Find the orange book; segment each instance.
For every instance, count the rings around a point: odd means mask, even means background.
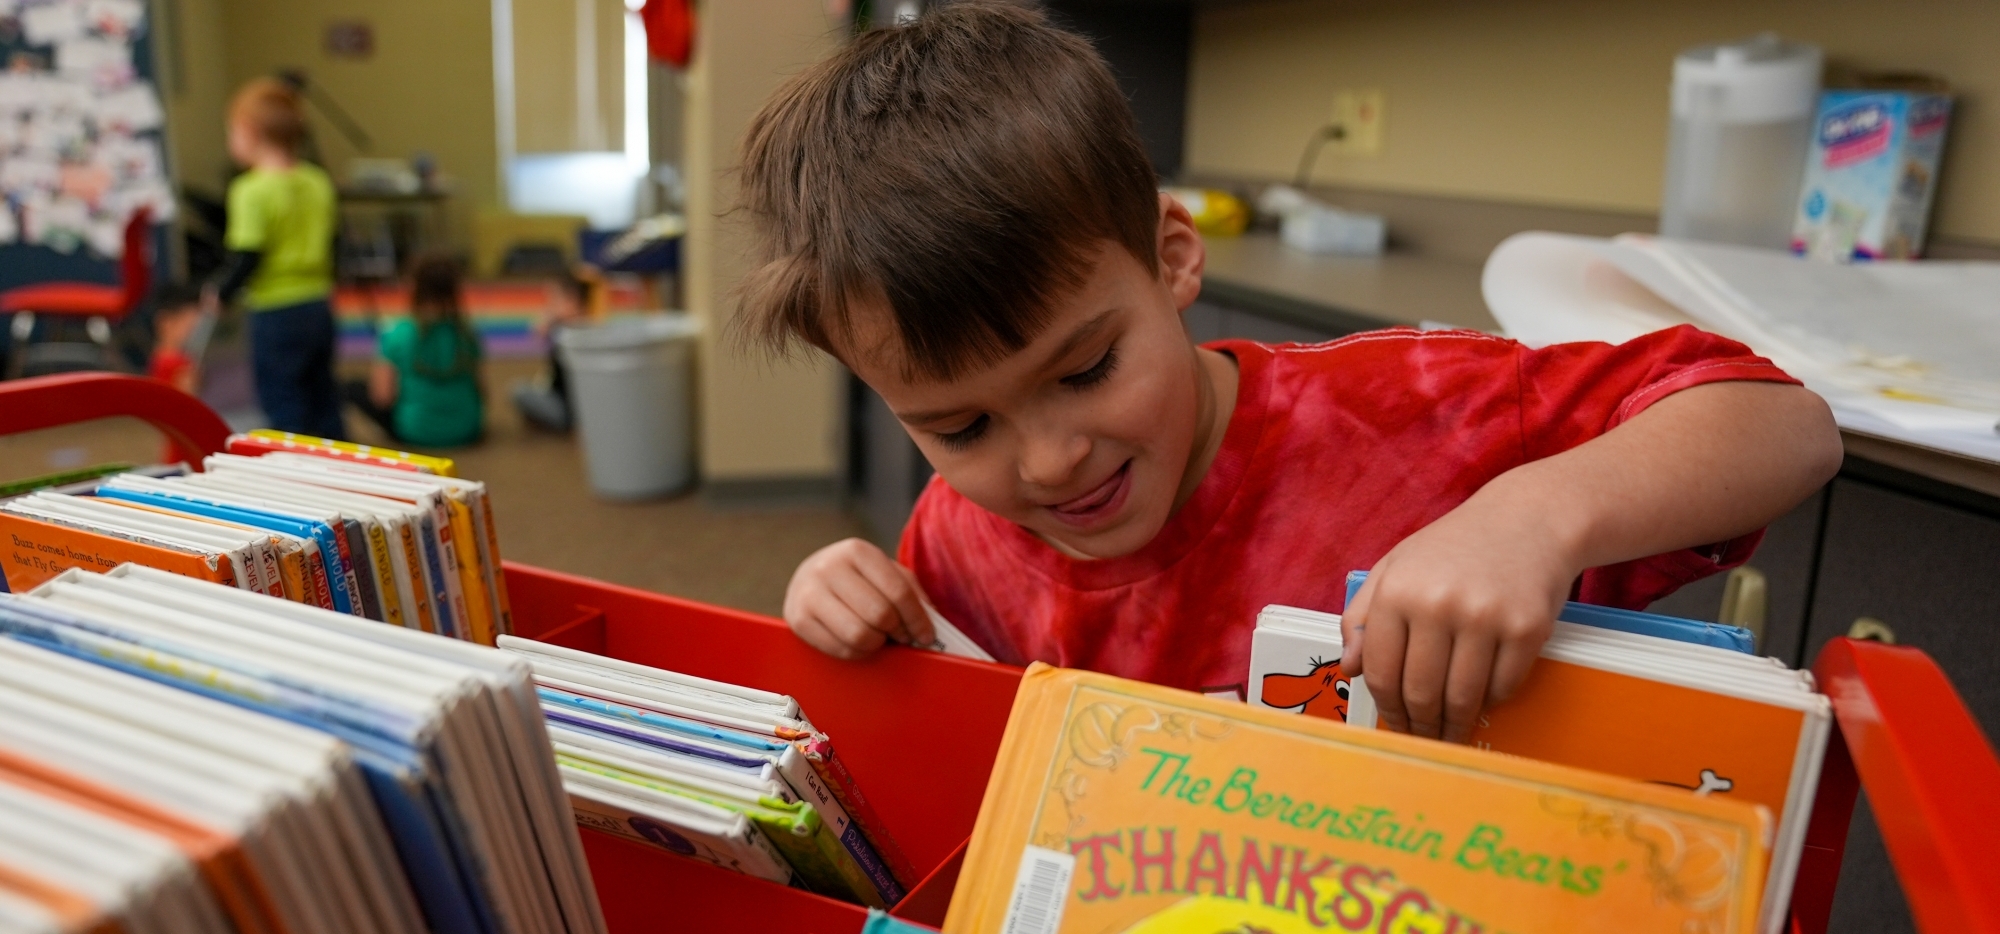
[[[946,921],[946,934],[1022,931],[1104,934],[1257,931],[1286,934],[1331,930],[1424,931],[1445,934],[1596,931],[1744,934],[1755,930],[1771,824],[1763,807],[1476,749],[1347,726],[1091,673],[1034,665],[1023,678]]]
[[[235,586],[235,573],[227,554],[197,551],[129,539],[26,517],[0,509],[0,556],[9,590],[24,593],[74,566],[100,573],[128,561],[212,582]]]

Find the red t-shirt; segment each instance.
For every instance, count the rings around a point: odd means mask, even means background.
[[[1022,528],[981,509],[935,477],[921,496],[903,535],[900,553],[940,612],[1003,662],[1040,661],[1202,691],[1238,688],[1245,679],[1255,614],[1271,603],[1338,612],[1344,605],[1344,579],[1350,570],[1370,568],[1398,542],[1448,512],[1501,472],[1596,438],[1670,393],[1703,383],[1736,380],[1797,382],[1740,344],[1684,325],[1617,345],[1578,342],[1533,350],[1514,341],[1470,331],[1379,330],[1312,345],[1221,341],[1207,346],[1234,356],[1240,371],[1237,401],[1218,455],[1192,496],[1148,545],[1129,555],[1103,560],[1070,559]],[[1676,552],[1585,572],[1576,600],[1639,609],[1693,580],[1745,561],[1761,537],[1760,531],[1714,547]]]

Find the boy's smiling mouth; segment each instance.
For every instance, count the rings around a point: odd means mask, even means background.
[[[1097,525],[1116,514],[1124,505],[1130,489],[1131,461],[1127,460],[1116,472],[1095,488],[1084,494],[1067,501],[1045,506],[1055,517],[1067,525],[1081,529]]]

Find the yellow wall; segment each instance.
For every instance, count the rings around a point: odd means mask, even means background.
[[[406,158],[421,150],[433,154],[441,171],[456,180],[455,231],[467,230],[467,215],[477,207],[497,205],[501,194],[496,137],[490,0],[221,0],[230,86],[286,66],[299,66],[373,136],[375,155]],[[334,59],[323,53],[323,30],[330,21],[361,19],[373,25],[375,53],[367,59]],[[333,174],[340,179],[355,152],[323,117],[313,114],[314,134]]]
[[[1935,215],[1938,235],[2000,242],[2000,53],[2000,4],[1987,0],[1683,0],[1673,3],[1614,0],[1295,0],[1209,7],[1198,11],[1191,70],[1186,167],[1192,173],[1289,180],[1310,132],[1327,121],[1336,88],[1381,88],[1386,96],[1384,149],[1374,158],[1320,157],[1319,183],[1519,202],[1629,211],[1657,211],[1663,170],[1671,60],[1683,47],[1770,30],[1822,45],[1833,61],[1870,69],[1924,70],[1948,78],[1960,93]]]
[[[225,57],[222,0],[167,0],[152,9],[159,22],[156,50],[159,56],[162,96],[166,112],[170,167],[175,181],[217,196],[223,192],[230,169],[222,127],[229,88]]]
[[[625,5],[621,0],[512,0],[517,153],[622,150],[623,144],[623,53]],[[591,4],[597,57],[594,70],[597,107],[589,120],[579,120],[578,59],[579,4]]]
[[[684,123],[689,224],[684,267],[686,305],[703,323],[700,383],[702,471],[707,482],[837,476],[841,470],[843,449],[842,372],[829,358],[816,353],[802,361],[768,361],[731,338],[726,326],[735,309],[734,287],[747,268],[750,240],[737,215],[723,216],[734,204],[738,145],[748,121],[785,77],[834,49],[834,43],[821,0],[713,0],[697,8],[697,46],[687,79]]]

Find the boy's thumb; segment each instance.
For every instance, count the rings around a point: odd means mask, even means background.
[[[1341,674],[1351,681],[1363,673],[1362,652],[1365,633],[1366,611],[1372,595],[1372,580],[1363,584],[1353,601],[1349,603],[1342,614],[1342,657],[1340,663]]]

